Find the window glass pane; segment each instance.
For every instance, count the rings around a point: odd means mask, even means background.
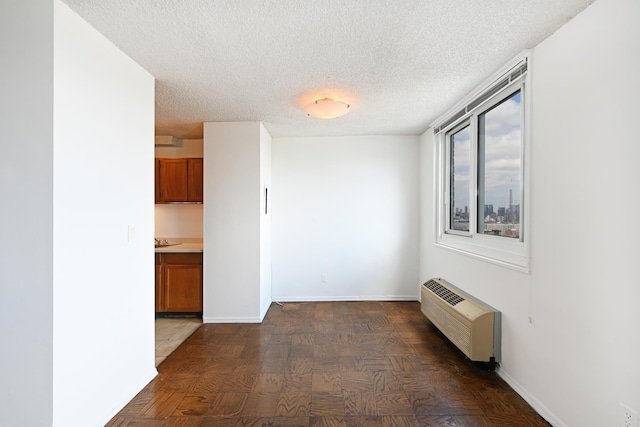
[[[521,180],[522,173],[521,154],[521,93],[518,91],[478,117],[478,233],[515,238],[520,238]]]
[[[450,179],[450,209],[449,228],[453,230],[469,231],[469,209],[470,204],[469,179],[470,153],[471,144],[470,135],[470,126],[467,126],[462,129],[450,135],[450,170],[452,171]]]

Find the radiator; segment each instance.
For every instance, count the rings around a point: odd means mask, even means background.
[[[501,313],[491,307],[443,280],[434,278],[423,284],[421,292],[421,311],[438,329],[472,361],[483,362],[488,362],[494,365],[501,360]]]

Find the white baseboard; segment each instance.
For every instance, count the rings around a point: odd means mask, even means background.
[[[495,372],[512,388],[528,403],[537,411],[540,416],[541,416],[554,427],[568,427],[561,420],[517,381],[512,377],[502,368],[498,367]]]
[[[378,301],[382,302],[387,301],[419,301],[419,295],[407,296],[400,296],[396,295],[392,296],[387,295],[383,296],[378,296],[374,295],[372,296],[315,296],[311,297],[305,296],[293,296],[281,297],[273,296],[272,298],[274,302],[334,302],[357,301]]]
[[[260,320],[260,324],[263,321],[272,303],[273,302],[269,301],[261,308]]]
[[[259,317],[203,317],[203,323],[262,323],[262,319]]]
[[[273,302],[316,302],[371,301],[418,301],[418,296],[390,296],[356,296],[336,297],[332,296],[300,297],[273,297]],[[203,323],[261,323],[265,316],[271,304],[263,308],[263,311],[259,317],[203,317]]]
[[[127,390],[120,390],[121,392],[119,397],[116,401],[112,402],[106,416],[101,420],[99,425],[106,425],[109,421],[112,418],[138,394],[158,375],[158,372],[154,365],[153,358],[150,362],[151,367],[144,370],[146,374],[140,374],[135,382],[132,383],[127,386]],[[125,384],[119,384],[120,389]]]

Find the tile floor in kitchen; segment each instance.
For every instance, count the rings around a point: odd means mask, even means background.
[[[183,342],[202,325],[202,319],[194,318],[155,318],[155,365],[157,367],[161,363]]]

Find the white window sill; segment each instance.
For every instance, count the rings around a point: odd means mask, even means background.
[[[529,264],[528,249],[524,243],[516,239],[480,235],[466,236],[460,236],[449,234],[444,234],[439,237],[435,243],[436,246],[484,261],[515,270],[524,273],[529,273]]]

